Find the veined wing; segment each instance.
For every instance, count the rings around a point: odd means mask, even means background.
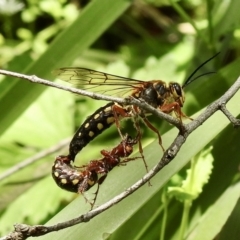
[[[106,73],[85,68],[71,67],[67,68],[61,68],[54,71],[54,72],[58,77],[59,79],[63,80],[72,84],[76,87],[81,89],[90,90],[90,91],[109,95],[125,97],[131,95],[132,90],[138,89],[143,87],[144,81],[132,79]]]

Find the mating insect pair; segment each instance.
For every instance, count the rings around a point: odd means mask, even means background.
[[[69,147],[69,156],[59,156],[56,160],[53,167],[53,178],[60,187],[70,191],[83,193],[93,186],[94,184],[98,183],[97,193],[100,185],[106,177],[108,172],[115,166],[121,165],[120,158],[127,157],[131,154],[126,148],[132,149],[134,144],[139,143],[139,149],[147,170],[147,165],[142,153],[141,134],[139,123],[139,118],[142,119],[146,126],[157,134],[159,143],[163,150],[161,137],[159,132],[147,119],[147,112],[136,106],[132,105],[124,105],[113,102],[111,102],[96,110],[93,114],[87,118],[74,135]],[[142,99],[153,107],[167,114],[175,113],[176,117],[182,122],[182,117],[187,117],[181,110],[184,104],[185,99],[183,89],[194,80],[205,74],[203,74],[193,79],[190,78],[204,65],[216,56],[216,54],[198,67],[190,76],[182,86],[175,82],[166,83],[160,80],[155,80],[146,82],[138,80],[127,78],[83,68],[62,68],[56,71],[59,78],[73,84],[77,87],[88,89],[95,92],[106,93],[123,97],[128,96],[138,99]],[[115,122],[123,141],[109,152],[102,150],[103,159],[90,161],[88,165],[77,168],[71,165],[77,155],[87,144],[112,125]],[[128,140],[128,137],[124,138],[121,133],[120,128],[119,121],[125,118],[133,118],[135,127],[137,131],[138,140]],[[130,158],[122,162],[128,162]]]
[[[55,161],[52,168],[52,174],[53,178],[59,187],[68,191],[79,193],[83,195],[87,202],[91,204],[92,209],[96,200],[99,189],[99,187],[103,182],[106,178],[108,174],[114,167],[122,165],[130,161],[137,159],[139,157],[128,158],[133,151],[133,146],[138,142],[137,138],[133,139],[128,135],[126,135],[120,144],[119,144],[110,151],[102,150],[101,153],[103,157],[97,160],[93,160],[89,162],[89,164],[79,167],[73,166],[73,162],[71,159],[70,155],[64,156],[58,156]],[[95,185],[97,183],[97,191],[95,192],[95,196],[92,202],[87,199],[84,195],[84,191],[85,192]]]
[[[125,95],[127,91],[132,90],[132,97],[145,100],[149,104],[156,108],[158,108],[162,111],[169,114],[175,112],[176,116],[181,120],[182,117],[186,117],[184,113],[182,113],[181,108],[184,102],[184,94],[181,86],[177,83],[171,83],[168,85],[164,82],[159,80],[146,82],[137,80],[124,78],[104,73],[82,68],[63,68],[58,70],[58,76],[62,79],[70,82],[77,86],[84,85],[81,86],[95,91],[104,86],[113,88],[111,94],[121,89],[118,93],[121,93],[121,97]],[[157,134],[159,143],[163,150],[164,151],[160,134],[158,130],[148,121],[145,111],[136,106],[130,105],[124,105],[113,102],[111,102],[97,110],[87,118],[74,135],[69,147],[69,158],[73,161],[78,153],[91,141],[108,128],[115,123],[122,139],[123,139],[119,122],[123,119],[128,118],[132,118],[137,132],[137,136],[139,136],[139,150],[147,171],[148,171],[147,166],[143,153],[141,141],[141,132],[139,118],[142,119],[146,126]],[[106,88],[103,92],[107,92]]]
[[[144,81],[128,78],[126,78],[84,68],[61,68],[55,71],[55,74],[61,79],[71,83],[76,87],[100,93],[123,97],[130,96],[137,99],[141,99],[153,107],[167,114],[175,113],[176,117],[182,122],[182,118],[187,117],[181,110],[184,104],[185,98],[183,89],[192,82],[198,78],[206,74],[201,75],[192,79],[194,75],[200,68],[219,54],[218,52],[217,54],[210,58],[198,67],[190,76],[182,86],[178,83],[174,82],[166,83],[160,80]],[[77,131],[70,145],[69,150],[71,159],[74,160],[77,153],[91,141],[114,123],[115,123],[121,136],[119,121],[126,118],[132,118],[138,135],[141,137],[141,133],[139,123],[139,118],[142,119],[146,126],[157,134],[159,143],[164,152],[160,132],[151,124],[147,118],[147,112],[136,106],[132,105],[124,105],[113,102],[111,102],[97,110],[90,116],[89,116]],[[141,138],[139,144],[140,153],[142,153]]]
[[[81,86],[83,88],[106,93],[109,90],[98,90],[99,88],[106,87],[106,88],[111,87],[111,96],[115,93],[121,94],[121,96],[125,96],[126,92],[132,91],[131,96],[138,99],[142,99],[152,106],[159,109],[164,112],[170,115],[173,111],[180,120],[186,116],[181,110],[185,100],[182,88],[178,83],[169,83],[169,85],[160,80],[146,82],[137,80],[124,78],[104,73],[82,68],[63,68],[58,70],[58,74],[59,78],[72,83],[77,86]],[[114,123],[115,123],[121,136],[122,136],[119,123],[122,119],[131,118],[134,120],[134,124],[138,135],[141,136],[141,133],[139,123],[139,118],[142,119],[146,126],[157,134],[159,143],[163,150],[162,141],[159,132],[148,120],[145,111],[134,105],[123,105],[115,102],[111,102],[97,110],[90,116],[89,116],[77,131],[69,148],[71,158],[73,161],[75,157],[86,145]],[[139,141],[139,149],[142,153],[141,141]],[[120,90],[117,93],[116,90]]]

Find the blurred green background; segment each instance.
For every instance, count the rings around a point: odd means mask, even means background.
[[[225,1],[201,0],[188,1],[162,0],[94,0],[90,1],[44,0],[6,0],[0,2],[0,68],[7,70],[33,75],[54,81],[55,77],[50,73],[57,68],[71,66],[85,67],[117,75],[144,80],[160,79],[167,82],[174,81],[182,84],[193,71],[208,58],[220,51],[220,55],[201,69],[198,74],[216,70],[216,74],[203,77],[186,87],[186,101],[182,111],[195,119],[205,107],[219,97],[232,85],[239,75],[240,69],[240,2],[236,0]],[[191,135],[173,162],[166,167],[151,180],[152,188],[146,185],[119,204],[87,223],[41,237],[41,239],[130,239],[219,239],[239,239],[240,206],[239,163],[239,130],[233,128],[222,113],[217,113]],[[82,122],[105,102],[90,99],[59,90],[0,75],[0,175],[19,163],[43,150],[56,145],[62,140],[73,135]],[[81,196],[63,191],[55,185],[51,177],[51,166],[56,155],[67,154],[67,146],[60,151],[42,158],[37,162],[0,181],[0,236],[13,230],[13,223],[42,224],[51,224],[69,220],[88,211],[89,207]],[[97,205],[105,202],[124,190],[143,176],[145,171],[142,161],[134,161],[125,166],[114,169],[100,188]],[[111,127],[80,152],[77,162],[78,165],[100,157],[99,150],[109,149],[118,144],[120,140],[116,127]],[[142,124],[144,152],[149,167],[154,166],[161,158],[162,152],[156,140],[156,136]],[[167,123],[152,116],[148,119],[158,128],[162,135],[164,148],[168,147],[177,135],[177,130]],[[240,112],[240,95],[236,94],[227,106],[236,117]],[[131,121],[123,121],[123,132],[135,134]],[[87,197],[92,198],[94,189],[86,193]],[[67,83],[57,80],[61,84]]]

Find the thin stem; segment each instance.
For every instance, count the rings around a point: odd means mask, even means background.
[[[167,222],[168,211],[169,199],[166,195],[167,195],[166,189],[164,189],[163,196],[164,200],[163,198],[163,216],[161,225],[160,240],[164,240],[165,238],[165,233]]]
[[[63,140],[57,144],[47,149],[45,149],[42,151],[33,156],[26,159],[15,165],[11,168],[1,174],[0,175],[0,181],[10,176],[20,170],[24,168],[45,157],[53,153],[58,151],[69,144],[70,138]]]
[[[160,213],[163,211],[163,207],[161,206],[160,206],[151,217],[140,230],[136,236],[133,240],[138,240],[143,239],[143,236],[151,226],[154,221],[155,221],[158,216],[159,218]]]
[[[240,88],[240,76],[236,81],[224,95],[214,102],[207,107],[205,111],[201,114],[193,121],[189,123],[182,126],[182,129],[175,139],[169,147],[164,153],[161,159],[158,164],[149,171],[142,179],[138,180],[135,184],[128,188],[123,192],[104,204],[93,210],[74,219],[67,221],[51,226],[41,226],[43,225],[30,226],[23,224],[16,224],[13,232],[1,239],[16,239],[16,235],[20,239],[26,239],[30,236],[38,236],[46,234],[54,231],[58,231],[75,225],[81,223],[89,221],[98,215],[116,204],[134,192],[138,189],[145,184],[163,168],[173,160],[189,136],[194,130],[200,126],[217,111],[231,99]],[[147,104],[135,99],[130,99],[126,100],[118,99],[118,100],[127,104],[134,104],[144,109],[151,110],[151,112],[158,111],[155,109],[152,111],[152,107],[148,106]],[[111,98],[101,95],[102,99],[109,99]],[[80,90],[76,91],[76,89],[70,88],[77,92],[87,92]],[[6,71],[1,70],[0,74],[2,73],[6,75]],[[87,93],[93,97],[96,97],[97,94],[91,94]],[[162,119],[163,116],[165,120],[166,114],[160,115]],[[186,202],[186,212],[189,210]],[[19,77],[19,74],[15,74],[15,76]],[[29,80],[29,76],[27,76],[26,80]],[[36,78],[34,75],[33,77],[34,81]],[[61,86],[61,89],[66,88]],[[186,216],[183,217],[187,220]],[[50,82],[45,80],[44,80],[46,82]],[[112,101],[112,97],[110,101]]]
[[[235,128],[240,127],[240,120],[235,118],[228,110],[226,107],[227,106],[223,103],[220,107],[220,109],[229,120],[231,123],[232,121],[232,123]]]
[[[182,240],[184,239],[184,237],[185,231],[187,227],[189,214],[190,209],[191,205],[191,201],[186,200],[184,201],[183,214],[181,222],[180,230],[179,234],[179,238],[177,239]]]
[[[163,119],[167,121],[171,124],[175,126],[180,129],[182,128],[182,123],[177,119],[169,115],[162,112],[147,104],[139,99],[136,99],[131,97],[124,99],[95,93],[84,90],[78,89],[73,87],[69,87],[43,79],[40,78],[34,75],[27,75],[9,71],[3,70],[0,69],[0,74],[8,76],[16,77],[21,79],[26,80],[32,83],[42,84],[43,85],[59,89],[70,92],[76,94],[89,97],[93,99],[110,101],[115,102],[122,104],[129,105],[135,105],[155,115],[161,119]]]

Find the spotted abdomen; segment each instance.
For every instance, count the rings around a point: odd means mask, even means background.
[[[114,104],[113,102],[112,102],[100,108],[87,118],[83,124],[80,127],[75,134],[70,144],[69,149],[69,153],[70,157],[74,162],[75,157],[78,153],[84,147],[91,141],[100,134],[106,129],[110,127],[115,121],[115,119],[112,108]]]
[[[92,172],[84,170],[78,171],[77,170],[77,169],[71,165],[71,161],[69,157],[70,156],[58,156],[55,161],[52,167],[52,176],[58,186],[63,189],[72,192],[78,193],[82,193],[90,189],[98,180],[98,176],[96,172]]]

